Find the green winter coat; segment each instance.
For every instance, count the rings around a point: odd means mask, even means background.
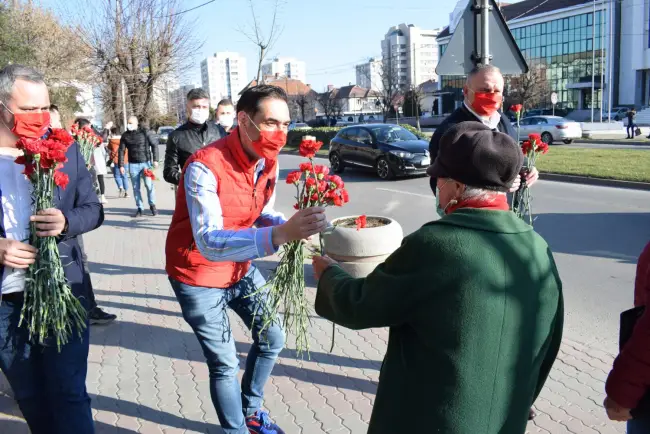
[[[561,283],[549,246],[533,229],[509,211],[461,209],[437,221],[429,223],[405,238],[402,246],[366,278],[354,279],[338,266],[329,267],[319,280],[315,309],[319,315],[340,325],[354,329],[390,326],[388,347],[381,370],[378,388],[368,434],[436,433],[455,434],[518,434],[525,432],[529,410],[545,382],[560,347],[563,325],[563,300]]]

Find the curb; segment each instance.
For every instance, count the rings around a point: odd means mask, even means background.
[[[650,145],[650,140],[646,140],[642,141],[640,140],[618,139],[577,139],[571,144],[594,144],[617,145],[640,146],[646,146]]]
[[[584,176],[549,173],[540,173],[540,179],[552,181],[573,183],[596,186],[600,186],[621,188],[650,191],[650,183],[629,181],[625,181],[609,179],[588,177]]]

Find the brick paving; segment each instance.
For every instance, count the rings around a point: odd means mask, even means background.
[[[164,182],[155,182],[161,216],[133,220],[130,216],[134,207],[133,199],[116,199],[114,182],[107,180],[109,203],[106,208],[106,221],[100,229],[84,236],[99,305],[118,315],[118,321],[108,326],[92,328],[87,385],[90,393],[98,433],[221,433],[209,395],[208,374],[198,342],[184,321],[164,271],[164,243],[173,208],[173,194]],[[382,360],[389,333],[384,329],[353,331],[337,328],[337,344],[333,354],[329,353],[331,325],[313,315],[311,358],[302,360],[294,355],[292,338],[288,338],[288,348],[282,352],[266,390],[265,405],[274,419],[289,434],[366,433]],[[624,433],[624,424],[608,422],[602,407],[604,382],[614,355],[566,339],[560,355],[536,405],[538,416],[528,429],[529,433]],[[0,433],[5,434],[29,433],[5,380],[0,373]],[[242,367],[251,340],[248,332],[238,317],[230,317]],[[274,266],[274,257],[258,262],[259,269],[268,270]],[[309,293],[313,300],[314,291],[311,287]]]

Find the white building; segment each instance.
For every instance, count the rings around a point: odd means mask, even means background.
[[[187,95],[191,90],[200,86],[193,84],[187,84],[189,85],[184,85],[172,91],[170,95],[171,109],[169,113],[177,117],[179,123],[183,123],[187,117],[186,105],[187,101]]]
[[[634,105],[638,108],[650,106],[650,37],[649,32],[650,0],[623,0],[616,2],[615,10],[620,10],[622,31],[620,33],[619,84],[618,105]],[[650,121],[649,115],[646,122]]]
[[[382,73],[382,60],[379,58],[372,58],[367,62],[356,66],[356,83],[359,87],[373,90],[381,92],[383,87],[381,75]]]
[[[438,61],[438,47],[436,38],[442,29],[428,30],[421,29],[412,24],[400,24],[389,29],[381,43],[384,68],[392,68],[392,72],[386,72],[394,76],[398,86],[403,87],[412,85],[416,86],[426,81],[438,79],[435,71]]]
[[[160,114],[168,114],[173,112],[173,105],[170,96],[172,91],[179,87],[178,80],[175,76],[170,74],[160,78],[154,86],[153,97],[155,107]]]
[[[272,61],[262,65],[262,76],[284,77],[301,81],[305,84],[307,82],[306,77],[306,62],[298,60],[294,58],[274,58]]]
[[[219,101],[225,98],[231,99],[235,104],[238,99],[240,92],[247,83],[247,68],[246,59],[238,53],[230,52],[219,52],[201,62],[201,73],[202,87],[209,93],[211,107],[216,108]]]

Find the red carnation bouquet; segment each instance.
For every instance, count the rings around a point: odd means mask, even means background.
[[[524,166],[520,174],[522,179],[520,188],[514,194],[512,208],[516,215],[533,226],[532,203],[532,195],[530,191],[530,187],[526,184],[525,178],[535,166],[535,162],[540,154],[546,154],[549,149],[549,145],[543,142],[539,134],[533,133],[522,143],[522,151],[525,157]]]
[[[84,158],[87,167],[90,167],[94,149],[101,143],[101,139],[96,135],[92,128],[88,125],[81,128],[78,128],[77,124],[73,124],[71,128],[71,133],[72,135],[79,145],[80,151]]]
[[[157,179],[156,178],[154,172],[150,169],[149,168],[145,168],[143,171],[143,175],[146,177],[150,178],[152,181]]]
[[[281,305],[285,306],[282,321],[284,328],[293,332],[296,337],[296,346],[298,353],[309,350],[308,329],[310,322],[309,305],[305,292],[303,241],[295,241],[284,246],[280,256],[280,261],[273,273],[266,288],[269,288],[269,296],[264,316],[264,328],[268,327],[279,314]],[[296,203],[293,207],[298,210],[305,209],[309,207],[322,207],[341,206],[349,201],[349,196],[341,177],[329,174],[329,167],[314,164],[313,159],[323,143],[310,137],[305,137],[300,145],[300,153],[303,157],[307,157],[310,161],[300,164],[299,169],[288,174],[286,178],[287,184],[293,184],[296,189]]]
[[[30,244],[39,250],[36,259],[27,271],[24,303],[21,314],[20,325],[25,324],[29,332],[30,340],[43,344],[48,337],[53,336],[59,350],[70,340],[73,325],[80,337],[86,325],[86,311],[77,298],[73,294],[65,277],[56,237],[37,237],[35,223],[31,222]],[[53,129],[46,139],[37,139],[21,138],[16,147],[23,151],[23,156],[18,157],[14,162],[25,166],[24,173],[32,184],[31,198],[36,212],[53,208],[56,188],[66,189],[69,181],[68,175],[60,170],[67,159],[65,154],[74,140],[64,129]]]
[[[523,109],[523,105],[521,104],[515,104],[510,107],[510,111],[514,113],[515,113],[516,120],[517,124],[517,138],[519,144],[520,124],[520,120],[522,113]]]

